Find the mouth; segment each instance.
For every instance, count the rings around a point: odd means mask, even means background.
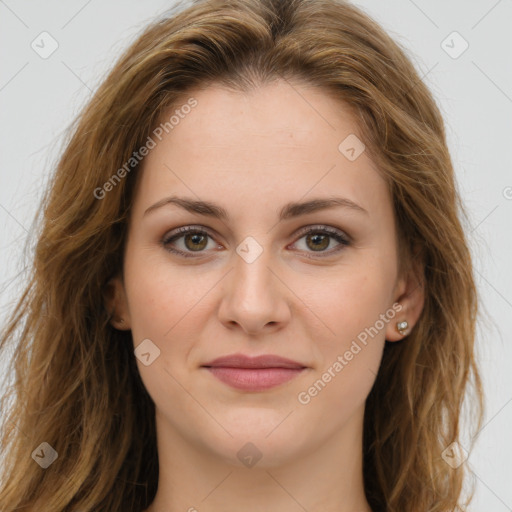
[[[235,354],[218,358],[202,366],[209,371],[212,375],[225,384],[237,389],[248,391],[261,391],[281,385],[291,380],[308,368],[300,363],[292,360],[273,355],[266,355],[254,357],[246,356],[242,354]]]

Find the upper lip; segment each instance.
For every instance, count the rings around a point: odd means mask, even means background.
[[[302,364],[292,360],[275,355],[262,355],[253,357],[242,354],[234,354],[230,355],[224,356],[215,359],[201,366],[210,367],[222,367],[245,368],[249,369],[254,368],[292,368],[301,369],[306,367]]]

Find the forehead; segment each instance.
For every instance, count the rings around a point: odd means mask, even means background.
[[[191,91],[183,96],[182,103],[178,103],[161,118],[161,140],[155,139],[156,145],[144,159],[136,204],[141,208],[161,199],[165,193],[184,193],[204,199],[221,198],[226,202],[234,198],[239,205],[241,200],[250,210],[250,205],[279,204],[288,200],[297,200],[308,194],[319,195],[342,193],[365,208],[370,208],[373,202],[386,200],[387,188],[383,179],[364,150],[364,141],[352,109],[319,88],[282,80],[272,84],[261,86],[249,92],[236,92],[217,85]],[[183,105],[196,105],[190,108]]]

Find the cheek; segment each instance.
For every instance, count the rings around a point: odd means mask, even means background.
[[[315,334],[315,348],[318,358],[322,363],[311,383],[313,385],[316,378],[318,383],[315,389],[311,389],[311,396],[315,397],[317,393],[323,397],[319,402],[342,401],[346,405],[364,401],[377,375],[385,342],[385,334],[387,325],[392,322],[396,314],[390,303],[393,286],[394,270],[390,264],[381,260],[365,261],[361,257],[360,265],[350,265],[338,271],[332,277],[327,287],[316,287],[310,297],[309,306],[321,319],[326,328],[322,328],[322,335]]]
[[[324,368],[324,372],[318,374],[297,395],[298,406],[305,417],[315,420],[316,428],[326,436],[334,435],[342,426],[353,417],[354,413],[364,407],[365,402],[374,383],[381,355],[381,344],[375,344],[370,347],[364,348],[349,361],[340,362],[335,358]]]
[[[151,348],[159,354],[149,365],[145,365],[140,359],[136,361],[140,376],[149,394],[161,409],[168,410],[183,395],[183,390],[178,383],[184,382],[188,370],[185,364],[191,340],[197,337],[194,328],[198,326],[197,317],[198,310],[196,307],[199,299],[206,292],[201,292],[203,287],[194,287],[189,278],[171,269],[169,265],[162,265],[155,262],[148,263],[148,259],[144,257],[144,251],[131,254],[125,263],[125,283],[130,312],[132,337],[135,349],[144,340],[149,339],[157,348]]]
[[[357,408],[362,407],[372,387],[379,369],[385,342],[385,332],[387,324],[392,321],[395,311],[389,308],[389,292],[388,281],[377,272],[359,273],[352,268],[350,274],[333,281],[329,293],[311,307],[321,312],[321,317],[330,330],[322,330],[327,334],[314,337],[317,357],[321,364],[298,392],[297,401],[307,414],[317,418],[318,422],[326,432],[333,432],[352,415]]]
[[[141,375],[150,390],[156,384],[157,374],[165,381],[169,381],[169,375],[153,373],[154,368],[167,369],[172,372],[173,376],[182,381],[190,369],[190,352],[194,347],[211,315],[208,305],[208,294],[219,281],[218,275],[212,272],[201,275],[194,269],[180,269],[170,264],[166,256],[155,258],[153,249],[153,257],[141,248],[129,254],[125,262],[125,282],[130,312],[133,343],[136,348],[144,339],[150,339],[159,349],[159,355],[154,364],[146,366],[137,361]]]
[[[163,340],[165,334],[172,327],[175,322],[174,317],[170,312],[177,312],[178,302],[175,295],[169,287],[164,286],[156,274],[145,275],[141,273],[137,277],[137,279],[127,283],[127,290],[129,303],[133,337],[135,344],[139,338],[149,338],[157,340]]]
[[[307,305],[316,313],[328,329],[323,330],[327,333],[322,338],[327,340],[330,347],[336,344],[337,339],[341,344],[355,338],[361,332],[375,324],[391,305],[390,300],[392,296],[394,272],[389,264],[377,262],[364,261],[362,257],[358,265],[348,265],[338,269],[320,285],[310,286]],[[380,321],[378,327],[383,330]]]
[[[137,250],[133,250],[125,260],[125,280],[133,333],[135,342],[139,337],[148,337],[153,336],[163,342],[172,336],[174,330],[179,329],[180,321],[187,312],[191,312],[200,297],[198,282],[190,279],[185,273],[175,270],[164,257],[154,258],[154,251],[145,251],[142,247]]]

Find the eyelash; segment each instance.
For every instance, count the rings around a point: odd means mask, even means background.
[[[311,233],[328,235],[341,244],[332,250],[325,252],[320,250],[317,254],[323,253],[327,255],[309,256],[306,257],[319,258],[330,256],[338,252],[350,244],[348,237],[344,236],[339,230],[325,226],[313,226],[300,231],[298,240]],[[177,229],[173,234],[164,236],[161,242],[165,250],[183,257],[201,257],[199,256],[194,256],[193,253],[174,249],[169,246],[170,243],[175,241],[190,233],[197,234],[206,235],[213,239],[213,236],[205,228],[197,226],[186,226]],[[200,253],[205,251],[196,251]]]

